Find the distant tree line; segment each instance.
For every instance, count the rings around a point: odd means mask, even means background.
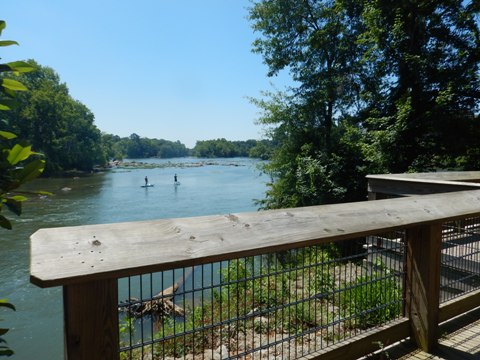
[[[153,139],[142,137],[134,133],[127,138],[101,132],[94,123],[94,114],[80,101],[73,99],[66,84],[61,82],[59,76],[52,68],[39,65],[33,60],[29,60],[25,63],[37,70],[15,74],[10,73],[9,77],[18,80],[29,90],[17,94],[16,103],[11,110],[3,114],[0,130],[16,134],[19,139],[29,143],[35,151],[43,154],[46,164],[44,175],[61,174],[69,170],[90,171],[97,165],[103,166],[111,159],[136,158],[169,158],[190,156],[209,157],[251,156],[266,159],[272,151],[269,140],[228,141],[224,139],[202,141],[198,141],[194,149],[189,149],[179,141],[170,141],[162,139]],[[5,76],[0,73],[0,79]]]
[[[102,144],[109,159],[138,158],[148,158],[152,157],[163,158],[169,158],[190,156],[208,158],[237,157],[250,157],[254,158],[267,159],[271,156],[274,146],[272,140],[258,140],[234,141],[229,141],[225,139],[221,139],[198,141],[193,149],[189,149],[185,145],[178,141],[174,142],[161,139],[153,139],[142,137],[134,133],[127,137],[122,138],[118,136],[109,134],[102,134]]]
[[[210,158],[215,157],[248,157],[264,159],[269,159],[273,151],[274,146],[272,140],[258,140],[236,141],[228,141],[223,138],[221,139],[201,141],[197,141],[195,146],[192,151],[192,155],[198,157]]]
[[[138,158],[148,158],[152,157],[165,158],[183,157],[189,155],[190,151],[186,146],[179,141],[174,142],[162,139],[153,139],[141,137],[134,133],[127,137],[120,137],[116,135],[107,134],[103,133],[102,136],[102,143],[106,154],[109,159]]]

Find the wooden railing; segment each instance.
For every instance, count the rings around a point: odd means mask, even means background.
[[[429,351],[436,346],[438,337],[437,328],[438,323],[475,307],[480,303],[480,290],[440,305],[439,293],[442,223],[480,215],[480,190],[455,192],[364,202],[213,216],[46,229],[41,229],[31,236],[31,282],[41,287],[62,286],[64,299],[65,355],[67,359],[119,359],[119,340],[117,278],[208,263],[367,236],[400,229],[406,229],[406,276],[405,319],[354,338],[317,354],[310,354],[308,358],[337,359],[353,359],[375,350],[372,340],[389,343],[411,336],[423,350]]]
[[[420,195],[480,189],[480,171],[453,171],[449,172],[410,173],[394,174],[367,175],[368,185],[368,196],[369,200],[375,200],[395,196],[405,196]]]

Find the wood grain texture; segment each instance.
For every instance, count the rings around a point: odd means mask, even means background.
[[[64,303],[65,345],[65,358],[69,360],[81,360],[85,359],[94,360],[119,360],[118,315],[117,305],[118,301],[116,280],[106,280],[65,286],[63,290]]]
[[[382,194],[387,194],[399,196],[405,196],[420,195],[458,191],[480,189],[480,171],[461,171],[457,172],[440,172],[418,173],[389,174],[381,175],[367,175],[369,197],[376,197],[369,195],[373,193]]]
[[[442,234],[442,227],[440,222],[435,224],[418,226],[407,230],[406,279],[406,303],[407,315],[410,320],[412,334],[418,345],[423,351],[430,352],[437,346],[439,317],[440,289],[440,269]]]
[[[479,307],[480,305],[480,289],[479,289],[454,298],[451,300],[441,304],[439,311],[439,322],[441,323],[468,312]]]
[[[316,244],[367,235],[397,229],[480,214],[480,190],[438,194],[414,197],[268,211],[211,216],[72,227],[41,229],[31,236],[31,281],[41,287],[57,286],[101,279],[113,278],[198,264]]]
[[[443,172],[437,172],[415,173],[384,174],[372,175],[367,175],[366,178],[369,179],[391,179],[396,180],[400,179],[422,181],[440,181],[463,182],[480,182],[480,171],[447,171]]]

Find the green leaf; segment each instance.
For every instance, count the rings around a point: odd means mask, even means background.
[[[18,42],[11,40],[4,40],[0,41],[0,46],[6,46],[15,45],[19,45]]]
[[[14,354],[14,352],[10,349],[8,349],[8,348],[4,346],[0,346],[0,356],[10,356]]]
[[[0,299],[0,307],[6,307],[11,309],[15,311],[16,310],[14,305],[10,303],[6,300],[4,299]]]
[[[0,110],[12,110],[17,104],[14,99],[4,98],[2,99],[0,99]]]
[[[14,98],[16,95],[16,94],[15,90],[10,89],[5,87],[1,87],[0,85],[0,91],[6,95],[10,98]],[[4,99],[1,101],[3,102],[6,100]],[[8,100],[10,100],[9,98]]]
[[[9,71],[19,73],[31,72],[31,71],[35,70],[35,67],[26,62],[22,61],[14,61],[16,62],[11,62],[4,64],[0,64],[0,72],[4,72]]]
[[[14,195],[16,196],[12,196],[6,199],[8,200],[12,200],[18,202],[22,202],[27,200],[27,197],[19,195]]]
[[[13,148],[11,149],[7,158],[7,160],[11,165],[15,165],[20,162],[26,159],[35,153],[31,151],[31,146],[25,146],[25,147],[18,144],[15,144]]]
[[[7,198],[4,202],[8,209],[18,216],[20,216],[22,212],[22,202],[14,199],[12,198]]]
[[[1,86],[7,89],[18,91],[27,91],[28,89],[20,82],[15,80],[9,79],[2,79],[0,83],[0,87]]]
[[[0,215],[0,227],[10,230],[12,229],[12,225],[10,221],[2,215]]]
[[[4,138],[5,139],[9,140],[13,139],[17,137],[16,135],[10,132],[2,131],[0,131],[0,137]]]
[[[26,182],[34,179],[41,175],[45,167],[45,161],[40,159],[36,159],[36,160],[30,162],[23,167],[22,171],[18,174],[17,178],[21,183],[25,183]],[[37,153],[33,153],[31,154],[35,154]]]
[[[6,22],[4,20],[0,20],[0,36],[2,32],[6,27]]]

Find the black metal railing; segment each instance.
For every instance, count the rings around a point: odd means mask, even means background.
[[[371,247],[365,238],[248,257],[128,278],[119,279],[119,298],[127,296],[127,300],[120,303],[120,346],[121,358],[131,359],[198,358],[245,358],[250,354],[268,358],[294,359],[302,357],[359,334],[369,328],[385,324],[403,316],[404,296],[404,241],[397,241],[400,232],[383,234],[377,238],[389,240],[387,247]]]
[[[440,297],[442,303],[480,288],[480,217],[471,217],[466,219],[444,223],[442,237],[441,281],[440,285],[441,297]]]

